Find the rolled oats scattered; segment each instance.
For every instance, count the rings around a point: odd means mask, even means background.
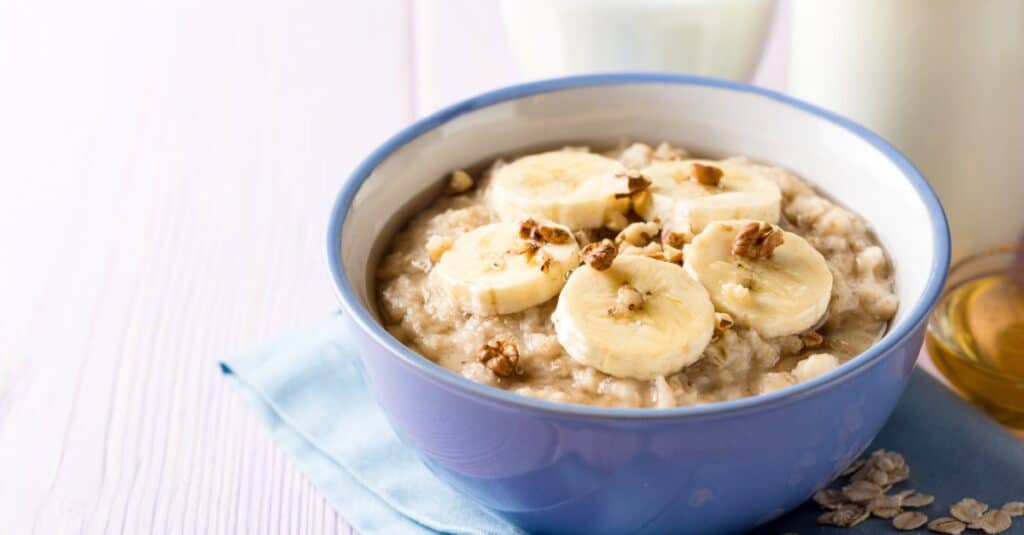
[[[883,494],[869,502],[869,508],[898,508],[902,506],[902,496],[898,494],[888,495]]]
[[[886,472],[893,471],[898,467],[893,460],[887,455],[881,455],[875,462],[875,466],[879,469]]]
[[[966,497],[950,507],[950,512],[952,516],[966,523],[971,523],[976,521],[988,510],[989,506],[972,498]]]
[[[896,470],[887,473],[890,486],[907,480],[910,476],[910,471],[909,466],[904,464],[905,465],[899,466]]]
[[[837,508],[845,502],[844,498],[838,489],[826,488],[815,493],[812,499],[816,503],[823,508],[832,510]]]
[[[885,471],[877,468],[872,470],[868,473],[867,480],[870,481],[883,488],[891,484],[889,474]]]
[[[874,516],[887,519],[893,517],[902,512],[901,506],[902,500],[902,496],[898,494],[894,495],[883,495],[876,498],[868,504],[868,509]]]
[[[818,517],[818,524],[831,525],[839,527],[852,527],[861,523],[869,517],[869,512],[865,506],[857,504],[842,504],[837,509],[824,513]]]
[[[842,488],[842,495],[851,502],[858,503],[867,503],[882,495],[883,491],[881,487],[874,483],[869,481],[857,481],[849,484]]]
[[[949,535],[959,535],[966,529],[966,525],[961,521],[948,517],[941,517],[931,521],[928,525],[928,530]]]
[[[1024,502],[1020,501],[1012,501],[1004,504],[1001,508],[1005,512],[1012,517],[1024,515]]]
[[[926,515],[917,511],[907,511],[896,515],[893,519],[893,525],[897,530],[906,531],[914,530],[924,525],[928,520]]]
[[[880,507],[869,509],[871,514],[878,518],[889,519],[893,518],[904,511],[900,508],[896,507]]]
[[[934,502],[934,497],[930,495],[921,493],[915,493],[905,497],[902,501],[902,505],[905,507],[921,507],[929,505]]]
[[[1012,520],[1009,514],[1000,509],[994,509],[986,512],[975,522],[971,523],[970,527],[973,529],[980,529],[990,535],[996,534],[1005,531],[1011,527]]]
[[[905,459],[903,455],[897,452],[887,452],[883,455],[887,460],[889,462],[893,464],[897,470],[906,467],[906,463]]]

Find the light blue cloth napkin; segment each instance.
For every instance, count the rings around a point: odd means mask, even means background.
[[[457,494],[434,476],[409,449],[402,446],[362,382],[355,358],[345,341],[346,329],[343,319],[338,315],[221,362],[222,372],[231,377],[267,424],[274,438],[318,488],[333,508],[352,526],[364,534],[424,534],[437,532],[467,534],[513,534],[521,531]]]
[[[396,534],[415,533],[505,534],[522,532],[444,486],[397,438],[362,383],[355,358],[346,345],[347,326],[339,315],[326,320],[220,363],[225,374],[232,378],[266,422],[276,440],[348,523],[366,535],[378,533]],[[917,370],[894,413],[872,446],[903,452],[913,470],[906,488],[918,488],[936,496],[936,503],[921,510],[933,518],[945,514],[946,507],[967,495],[995,504],[1024,498],[1024,444],[921,370]],[[834,528],[817,525],[818,508],[809,503],[770,524],[754,529],[758,535],[798,532],[804,535],[834,533]],[[843,532],[851,534],[893,533],[889,521],[874,519]],[[1017,518],[1011,532],[1024,533],[1024,519]]]

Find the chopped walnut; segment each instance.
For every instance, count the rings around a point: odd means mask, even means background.
[[[541,246],[539,242],[532,240],[528,240],[521,243],[515,248],[508,252],[515,254],[521,254],[525,255],[528,262],[532,260],[535,254],[540,250]]]
[[[644,294],[631,285],[626,284],[618,288],[616,295],[616,300],[614,305],[607,310],[610,315],[617,315],[636,310],[642,306],[644,301]]]
[[[614,194],[616,199],[625,198],[632,197],[646,190],[651,186],[652,182],[645,177],[639,171],[631,170],[616,172],[616,177],[627,178],[627,192]]]
[[[670,246],[677,249],[682,249],[686,242],[687,236],[683,233],[675,231],[663,231],[661,239],[663,244]]]
[[[474,179],[465,171],[460,169],[452,172],[445,192],[450,195],[457,195],[465,192],[471,189],[474,185]]]
[[[519,353],[515,342],[501,339],[493,340],[482,346],[477,352],[477,360],[483,364],[495,374],[500,377],[508,377],[516,373],[519,360]]]
[[[520,223],[519,234],[520,238],[526,240],[530,240],[542,243],[561,244],[569,243],[573,238],[569,231],[559,227],[543,225],[532,219],[526,219]]]
[[[545,273],[549,272],[551,264],[552,264],[552,259],[550,258],[545,258],[542,263],[540,267],[540,270]]]
[[[784,242],[783,230],[765,222],[749,222],[735,238],[732,248],[732,254],[753,259],[770,258],[776,248]]]
[[[722,170],[718,167],[699,164],[694,163],[691,168],[691,175],[695,181],[703,185],[712,186],[718,186],[723,175]]]
[[[587,244],[581,251],[580,256],[583,261],[592,268],[599,271],[603,271],[611,267],[617,253],[617,249],[614,243],[609,239],[605,239],[599,242]]]
[[[802,342],[805,348],[816,348],[822,345],[824,341],[823,336],[815,331],[810,331],[800,336]]]

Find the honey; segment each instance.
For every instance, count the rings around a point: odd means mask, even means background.
[[[1021,249],[1011,248],[987,254],[1005,256],[1001,259],[970,258],[954,267],[950,274],[950,284],[935,310],[929,327],[927,346],[937,367],[969,398],[1005,424],[1024,429],[1024,267]]]

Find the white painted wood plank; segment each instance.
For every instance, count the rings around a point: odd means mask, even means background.
[[[179,1],[66,3],[7,1],[0,10],[0,185],[0,296],[0,466],[0,517],[12,533],[346,533],[350,531],[272,442],[260,423],[217,371],[215,359],[329,312],[335,303],[324,265],[323,234],[330,201],[349,169],[370,149],[412,117],[408,3],[403,1],[363,2]]]

